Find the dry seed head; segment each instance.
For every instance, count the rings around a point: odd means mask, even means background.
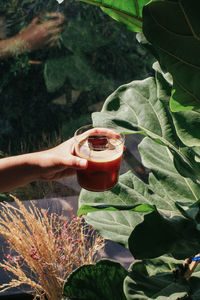
[[[93,229],[85,223],[82,217],[74,217],[68,222],[64,220],[55,213],[50,215],[44,210],[40,210],[32,203],[28,210],[18,199],[14,198],[17,208],[8,203],[3,203],[0,215],[0,231],[2,236],[7,240],[10,249],[10,253],[0,266],[8,271],[12,277],[10,282],[0,286],[2,292],[12,287],[18,287],[24,284],[29,285],[34,292],[35,297],[41,299],[45,299],[45,294],[48,300],[62,299],[62,289],[63,283],[68,275],[76,268],[84,264],[94,263],[97,253],[104,245],[101,237],[97,235]],[[12,259],[12,252],[20,259]]]

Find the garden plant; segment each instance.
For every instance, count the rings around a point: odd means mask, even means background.
[[[94,264],[97,259],[99,250],[104,246],[104,241],[91,226],[85,223],[83,217],[76,217],[72,210],[68,217],[54,213],[50,213],[49,210],[38,208],[32,201],[27,207],[15,197],[13,197],[15,205],[8,203],[1,204],[0,227],[1,236],[5,238],[4,249],[6,256],[0,265],[10,277],[9,281],[0,282],[0,292],[2,293],[12,288],[17,288],[30,294],[34,297],[31,299],[50,300],[60,300],[62,297],[62,289],[64,280],[74,269],[85,264]]]
[[[110,191],[99,193],[89,192],[85,190],[81,191],[79,202],[79,214],[86,214],[86,219],[103,237],[122,244],[129,249],[136,261],[131,265],[128,271],[116,262],[108,260],[100,260],[96,265],[80,267],[68,277],[63,290],[66,299],[104,299],[127,300],[138,299],[200,299],[200,276],[198,264],[200,248],[200,207],[199,203],[200,187],[200,91],[199,87],[200,71],[200,61],[199,57],[200,43],[200,20],[199,16],[200,4],[199,0],[165,0],[161,1],[135,0],[112,1],[108,0],[101,1],[85,0],[85,2],[99,6],[102,10],[116,20],[123,23],[127,28],[137,33],[138,42],[148,49],[155,57],[153,68],[155,75],[141,80],[137,80],[121,86],[109,96],[105,102],[101,112],[92,113],[92,117],[94,126],[108,126],[129,135],[137,133],[145,136],[139,146],[139,150],[143,165],[150,170],[147,184],[140,180],[131,170],[120,176],[118,185]]]
[[[143,182],[131,170],[119,177],[119,183],[111,190],[99,193],[82,190],[80,194],[78,215],[84,215],[85,220],[97,230],[102,237],[118,243],[129,249],[135,260],[128,270],[117,262],[106,259],[99,260],[96,264],[86,264],[75,269],[67,278],[63,287],[63,299],[95,300],[119,300],[148,299],[165,300],[189,299],[196,300],[200,298],[200,270],[199,266],[200,238],[200,93],[199,85],[200,73],[200,20],[199,16],[200,6],[199,0],[122,0],[84,0],[83,2],[98,6],[109,16],[122,23],[130,30],[137,33],[137,40],[156,58],[151,70],[154,75],[147,78],[135,80],[118,88],[107,98],[101,111],[92,114],[93,126],[108,126],[127,135],[140,134],[144,137],[138,147],[143,165],[149,170],[148,183]],[[58,82],[51,82],[50,70],[55,68],[53,61],[48,61],[45,67],[45,78],[47,86],[52,91],[62,85],[60,72],[56,70]],[[73,49],[75,55],[84,60],[89,57],[75,51],[74,44],[66,44]],[[70,83],[74,81],[78,88],[79,83],[73,76]],[[102,82],[104,88],[107,84],[106,80]],[[66,70],[70,62],[66,60]],[[65,73],[65,79],[70,75]],[[70,36],[66,31],[66,38]],[[98,35],[94,39],[98,41]]]

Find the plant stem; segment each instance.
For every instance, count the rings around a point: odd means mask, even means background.
[[[196,261],[192,261],[189,265],[188,263],[188,268],[184,275],[185,279],[188,280],[189,280],[192,274],[196,268],[197,266],[200,262],[200,260]],[[195,257],[199,256],[200,254],[197,254]],[[187,265],[187,261],[186,259],[186,263]]]

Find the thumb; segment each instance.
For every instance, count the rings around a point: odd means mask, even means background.
[[[70,159],[67,160],[67,164],[70,168],[79,169],[86,169],[88,165],[88,161],[85,159],[77,157],[72,155],[70,158]]]
[[[35,25],[39,22],[39,18],[37,17],[36,17],[31,21],[31,25]]]

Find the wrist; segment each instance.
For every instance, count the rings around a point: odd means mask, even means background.
[[[39,179],[40,175],[40,167],[37,162],[37,159],[34,159],[35,154],[23,154],[25,155],[21,155],[0,159],[0,192],[3,192],[11,190],[20,186],[25,185],[33,181],[35,181]]]
[[[42,152],[36,152],[34,153],[30,153],[22,155],[19,156],[22,161],[18,164],[22,163],[27,176],[27,180],[29,180],[29,182],[34,181],[40,180],[42,176],[41,154],[40,153]]]

